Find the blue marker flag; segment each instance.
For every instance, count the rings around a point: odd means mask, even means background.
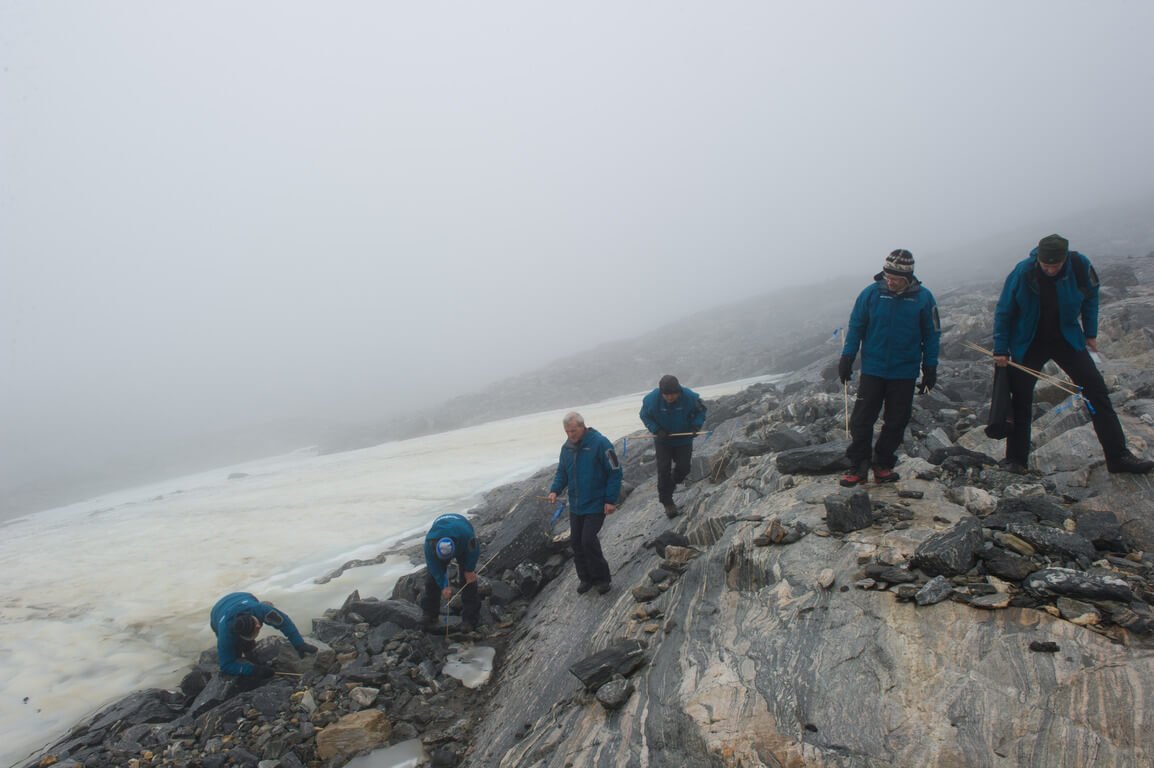
[[[559,501],[555,510],[552,515],[550,524],[551,526],[555,525],[565,507],[565,502]]]

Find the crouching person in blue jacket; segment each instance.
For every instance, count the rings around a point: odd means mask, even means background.
[[[853,360],[861,347],[861,379],[850,419],[851,444],[845,453],[852,467],[840,482],[842,486],[850,487],[866,482],[872,464],[876,483],[893,482],[900,478],[894,470],[897,460],[896,453],[911,417],[915,384],[920,368],[922,375],[921,389],[926,392],[936,386],[940,331],[940,321],[934,296],[914,277],[914,258],[908,250],[898,248],[887,257],[883,269],[859,295],[850,316],[839,366],[839,377],[845,384],[851,379]],[[874,425],[884,406],[883,427],[871,451]]]
[[[446,601],[452,599],[453,589],[449,584],[448,565],[455,559],[458,565],[458,584],[461,588],[462,609],[461,613],[462,631],[472,631],[479,623],[481,602],[478,590],[476,569],[479,556],[479,548],[473,526],[463,515],[451,513],[436,518],[426,535],[424,554],[426,565],[425,588],[421,603],[423,615],[422,623],[429,627],[437,622],[442,599]]]
[[[317,653],[317,647],[305,641],[289,616],[278,610],[271,603],[259,601],[254,595],[244,592],[235,592],[222,597],[213,607],[210,617],[210,625],[217,638],[218,659],[221,673],[263,679],[271,677],[276,673],[272,667],[245,659],[255,647],[257,637],[262,626],[266,624],[280,631],[289,641],[300,656]]]
[[[604,594],[611,590],[611,571],[602,551],[598,536],[606,517],[615,511],[622,484],[622,471],[611,441],[596,430],[586,426],[583,418],[578,412],[569,412],[563,419],[563,427],[568,439],[561,448],[558,467],[550,490],[549,501],[554,504],[561,490],[568,489],[571,543],[575,568],[580,582],[576,592],[583,594],[596,586],[599,593]]]

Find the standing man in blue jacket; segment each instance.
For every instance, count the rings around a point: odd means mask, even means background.
[[[426,565],[425,587],[421,603],[424,625],[436,624],[442,599],[446,601],[452,599],[453,589],[449,583],[448,566],[455,559],[458,565],[458,584],[461,588],[462,609],[461,613],[462,631],[472,631],[479,623],[481,602],[478,589],[476,569],[479,558],[479,547],[473,526],[463,515],[449,512],[436,518],[427,533],[424,545],[424,554]]]
[[[867,482],[871,462],[876,483],[894,482],[900,478],[894,470],[897,461],[896,454],[911,416],[915,384],[920,366],[922,377],[920,388],[925,392],[936,386],[940,331],[940,321],[934,297],[914,276],[914,257],[907,249],[897,249],[887,257],[882,272],[874,276],[874,282],[860,293],[851,312],[839,366],[839,377],[844,384],[851,379],[853,360],[861,347],[861,378],[850,421],[851,443],[846,452],[852,467],[840,482],[846,488]],[[871,452],[874,425],[884,406],[884,419],[881,431]]]
[[[639,417],[654,436],[658,481],[658,495],[667,516],[673,518],[679,513],[672,496],[674,487],[689,475],[694,436],[704,425],[707,410],[699,395],[690,389],[682,387],[674,375],[665,375],[659,381],[659,386],[644,397]]]
[[[318,648],[304,640],[290,617],[278,610],[270,603],[259,601],[254,595],[244,592],[235,592],[222,597],[213,607],[210,616],[210,626],[217,638],[218,661],[221,671],[226,674],[264,679],[271,677],[276,673],[271,667],[243,659],[254,649],[261,626],[266,624],[280,631],[286,637],[302,658],[307,654],[317,654]]]
[[[569,412],[563,419],[563,427],[568,439],[561,448],[558,466],[548,498],[553,504],[562,490],[568,489],[571,543],[575,568],[579,579],[578,593],[583,594],[595,586],[601,595],[611,590],[611,571],[602,551],[598,536],[606,517],[615,511],[622,483],[622,471],[612,443],[597,430],[587,427],[582,416],[576,412]]]
[[[1070,251],[1067,239],[1055,234],[1042,238],[1026,259],[1018,263],[1006,280],[995,311],[994,332],[994,365],[1006,366],[1010,360],[1037,371],[1049,360],[1054,360],[1079,388],[1092,408],[1092,422],[1111,473],[1147,473],[1154,467],[1154,462],[1137,458],[1127,449],[1124,433],[1111,403],[1103,377],[1089,354],[1097,351],[1099,280],[1088,258],[1077,251]],[[1031,438],[1032,400],[1037,378],[1016,368],[1010,368],[1012,430],[1007,439],[1005,465],[1011,472],[1022,473],[1027,469]]]

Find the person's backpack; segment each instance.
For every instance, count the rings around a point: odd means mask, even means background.
[[[1084,297],[1088,298],[1092,290],[1099,286],[1099,277],[1087,258],[1079,252],[1071,251],[1072,266],[1078,288]]]

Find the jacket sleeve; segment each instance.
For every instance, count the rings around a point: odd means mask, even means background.
[[[463,558],[459,561],[464,571],[475,573],[480,554],[479,545],[475,537],[465,541],[464,554]]]
[[[871,287],[868,287],[859,294],[852,310],[846,329],[845,339],[841,356],[856,357],[869,321],[868,302],[867,295]]]
[[[1083,331],[1087,338],[1097,338],[1098,332],[1099,300],[1099,283],[1089,259],[1083,255],[1079,254],[1075,258],[1079,256],[1083,259],[1087,277],[1087,284],[1081,308],[1081,315]]]
[[[264,623],[277,629],[288,639],[294,648],[298,648],[303,645],[304,641],[299,631],[289,616],[268,603],[262,602],[251,612]],[[268,618],[270,613],[275,613],[279,618],[279,623],[269,621]]]
[[[642,406],[639,414],[640,418],[650,433],[655,434],[659,431],[660,427],[653,417],[651,407],[651,399],[652,395],[647,395],[643,400]]]
[[[561,493],[568,485],[567,469],[565,459],[565,449],[563,448],[560,455],[557,468],[554,479],[550,488],[550,493]]]
[[[437,584],[437,585],[443,589],[448,585],[447,570],[447,565],[436,556],[435,549],[435,542],[431,540],[426,540],[424,546],[424,551],[426,567],[428,573]]]
[[[940,342],[940,318],[936,302],[930,293],[927,305],[923,310],[921,321],[923,344],[923,365],[933,367],[938,365]]]
[[[1019,270],[1015,268],[1006,279],[995,310],[994,319],[994,346],[993,351],[995,355],[1010,355],[1010,336],[1012,324],[1015,318],[1015,301],[1014,296],[1016,292],[1019,278],[1018,274]]]
[[[604,499],[606,503],[616,505],[621,491],[623,472],[612,444],[606,437],[604,448],[599,459],[607,469],[607,479]]]
[[[694,430],[700,430],[704,425],[707,414],[707,406],[698,395],[690,413],[690,424]]]
[[[247,676],[252,674],[254,666],[249,662],[240,660],[237,655],[229,617],[223,616],[216,627],[218,660],[221,672],[232,675]]]

